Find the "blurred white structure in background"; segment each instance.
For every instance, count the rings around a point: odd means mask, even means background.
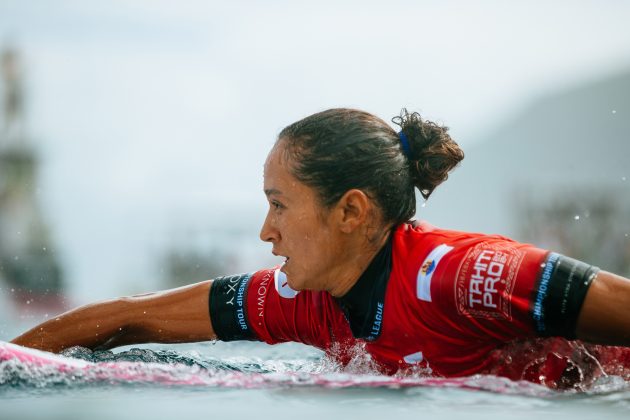
[[[33,145],[27,138],[24,118],[22,74],[18,52],[7,47],[1,54],[2,85],[3,89],[2,116],[0,136],[0,287],[6,291],[5,296],[9,296],[20,313],[58,311],[63,309],[62,298],[63,281],[60,267],[49,239],[48,229],[44,221],[37,198],[37,176],[39,161]]]

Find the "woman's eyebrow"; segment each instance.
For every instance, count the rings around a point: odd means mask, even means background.
[[[282,192],[276,189],[272,188],[270,189],[265,189],[264,192],[266,196],[275,195],[282,195]]]

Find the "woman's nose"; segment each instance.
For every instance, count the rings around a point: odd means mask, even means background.
[[[279,233],[276,228],[272,224],[271,220],[272,216],[268,213],[260,232],[260,240],[267,242],[273,242],[279,240]]]

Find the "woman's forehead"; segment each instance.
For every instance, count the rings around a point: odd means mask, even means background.
[[[268,179],[273,179],[284,176],[288,175],[288,171],[281,152],[276,145],[274,146],[268,155],[264,164],[263,170],[263,174],[266,183]],[[264,186],[267,188],[267,185]]]
[[[270,153],[265,164],[264,171],[264,192],[268,199],[273,198],[281,199],[288,203],[310,206],[317,202],[317,194],[314,189],[296,178],[291,171],[287,156],[284,150],[277,150],[275,147]]]
[[[301,184],[291,173],[289,170],[287,161],[283,152],[280,148],[274,147],[269,154],[264,165],[264,190],[267,195],[286,195],[299,189],[307,186]]]

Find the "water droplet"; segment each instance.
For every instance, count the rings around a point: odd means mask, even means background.
[[[143,314],[146,314],[146,311],[143,311]]]
[[[627,177],[626,176],[622,176],[621,179],[622,181],[626,181],[627,179]]]
[[[616,110],[612,110],[612,114],[616,114],[617,111]]]
[[[45,247],[43,247],[42,250],[45,251],[48,249]]]
[[[575,215],[574,218],[574,220],[579,220],[580,218],[580,216],[579,215]]]
[[[421,205],[421,207],[424,207],[422,208],[426,207],[426,203],[428,202],[424,201]]]

